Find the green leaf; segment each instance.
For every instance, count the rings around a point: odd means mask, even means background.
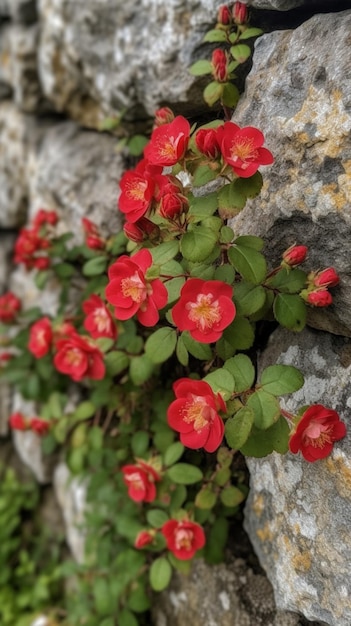
[[[172,568],[168,560],[164,557],[158,557],[152,564],[150,570],[150,585],[154,591],[161,591],[167,587],[171,579],[172,573]]]
[[[258,171],[252,176],[248,178],[240,178],[236,183],[238,191],[244,195],[249,198],[253,198],[257,196],[260,192],[262,188],[263,184],[263,179],[261,173]]]
[[[213,490],[210,484],[208,484],[201,489],[197,494],[195,500],[195,506],[200,509],[207,510],[212,509],[215,505],[217,501],[217,494]]]
[[[248,39],[252,37],[256,37],[262,34],[263,34],[263,32],[260,28],[250,27],[249,27],[240,34],[240,40],[244,40]]]
[[[153,373],[155,368],[154,364],[146,354],[139,356],[131,357],[130,362],[129,374],[133,383],[138,386],[144,384],[148,380],[149,380]]]
[[[125,608],[121,611],[121,612],[118,617],[118,625],[121,626],[138,626],[139,622],[139,621],[131,611]],[[113,621],[114,625],[117,622]]]
[[[255,377],[255,370],[251,361],[249,357],[243,354],[239,354],[225,361],[223,368],[229,371],[232,375],[234,379],[235,383],[235,392],[242,392],[250,389],[254,383]]]
[[[223,226],[220,231],[220,237],[221,243],[228,243],[232,242],[234,235],[233,229],[231,227],[227,226]]]
[[[224,30],[216,29],[212,29],[206,33],[203,39],[203,42],[208,42],[212,43],[219,42],[226,42],[227,40],[227,35],[225,31]]]
[[[219,368],[214,371],[208,374],[203,380],[209,384],[215,393],[220,393],[224,400],[228,400],[231,396],[234,391],[234,381],[233,377],[227,369]]]
[[[239,505],[245,498],[245,497],[242,491],[236,487],[232,486],[228,486],[223,489],[220,495],[221,502],[228,507],[234,507]]]
[[[183,277],[177,277],[170,280],[168,280],[164,283],[168,293],[168,305],[173,303],[177,300],[179,299],[181,289],[185,282],[185,278]]]
[[[264,246],[264,241],[262,238],[254,236],[248,235],[241,235],[235,239],[233,243],[239,245],[243,245],[246,247],[251,248],[258,251],[261,251]],[[237,183],[238,184],[240,183],[240,179]]]
[[[203,474],[201,470],[197,467],[190,464],[184,463],[179,463],[169,468],[166,472],[168,476],[174,483],[182,485],[188,485],[196,483],[202,480]]]
[[[179,251],[179,243],[177,239],[165,242],[160,244],[153,248],[149,249],[153,259],[153,264],[161,266],[167,262],[175,258]]]
[[[205,196],[193,197],[190,202],[190,206],[189,208],[188,215],[198,218],[198,222],[199,221],[211,216],[216,212],[217,208],[217,193],[213,192]]]
[[[185,330],[181,336],[185,347],[190,354],[198,359],[206,361],[212,359],[212,350],[208,344],[201,343],[194,340]]]
[[[98,348],[104,353],[109,351],[114,344],[115,343],[114,339],[109,338],[105,337],[100,337],[94,340]]]
[[[206,261],[206,263],[189,263],[190,277],[201,278],[204,280],[212,280],[214,277],[215,269],[214,265],[208,263],[210,257]]]
[[[282,294],[278,294],[274,301],[273,308],[273,312],[276,319],[281,325],[291,330],[299,332],[303,329],[306,323],[307,312],[306,311],[306,305],[298,295]]]
[[[266,430],[263,430],[253,427],[251,434],[247,441],[241,449],[241,451],[244,455],[259,458],[266,456],[275,450],[278,452],[283,454],[287,452],[288,448],[288,442],[290,430],[286,420],[281,416],[271,427]]]
[[[133,434],[131,441],[131,446],[133,453],[135,457],[139,457],[145,454],[148,449],[149,443],[149,436],[147,432],[143,431],[138,431]]]
[[[194,228],[183,235],[180,248],[183,255],[187,260],[197,263],[204,261],[212,252],[217,242],[217,234],[209,228],[202,226],[194,226]]]
[[[165,451],[163,459],[165,467],[172,465],[177,461],[180,459],[183,454],[185,449],[181,442],[175,442],[170,445],[170,447]]]
[[[282,268],[279,272],[272,277],[267,280],[265,284],[278,290],[284,293],[288,293],[293,294],[299,293],[305,286],[306,282],[306,273],[301,270],[297,269],[293,269],[288,271],[286,268]]]
[[[219,215],[224,219],[229,219],[237,215],[244,207],[246,203],[246,196],[241,193],[238,189],[237,184],[237,180],[233,182],[225,185],[219,190],[218,195],[218,207]]]
[[[236,284],[234,292],[234,301],[237,310],[237,314],[241,316],[248,316],[252,315],[258,311],[264,306],[266,299],[266,293],[264,288],[260,285],[255,285],[252,283],[248,283],[242,280],[240,283]]]
[[[194,187],[200,187],[216,179],[218,175],[218,169],[212,169],[207,165],[201,165],[196,168],[194,173],[192,182]]]
[[[237,315],[233,322],[224,330],[223,334],[223,338],[231,345],[233,349],[238,350],[246,350],[250,348],[253,344],[255,336],[253,327],[251,323],[245,318],[241,317]]]
[[[267,269],[266,261],[263,255],[259,252],[246,246],[233,245],[228,251],[228,257],[230,261],[235,268],[244,279],[245,280],[252,283],[257,284],[261,283],[264,279],[266,275]]]
[[[239,45],[235,45],[230,48],[230,52],[234,59],[240,63],[244,63],[251,55],[251,50],[249,46],[245,44],[237,44]]]
[[[88,401],[84,401],[78,405],[76,409],[72,415],[71,418],[77,421],[79,421],[87,419],[91,417],[95,414],[96,410],[95,406],[92,402]]]
[[[224,561],[224,549],[227,544],[229,527],[228,520],[223,517],[217,517],[214,522],[208,536],[205,548],[205,555],[206,561],[212,564],[220,563]]]
[[[52,268],[58,277],[62,279],[70,278],[75,274],[75,270],[74,266],[68,263],[63,262],[52,266]]]
[[[133,582],[132,590],[128,594],[128,601],[127,599],[128,608],[138,613],[143,613],[149,609],[151,605],[147,592],[145,588],[145,582],[139,578],[138,581]],[[115,620],[110,626],[115,626]]]
[[[216,268],[214,275],[214,279],[217,280],[224,282],[230,285],[234,284],[235,276],[235,272],[234,268],[230,265],[229,264],[225,264]]]
[[[184,343],[183,337],[182,335],[178,337],[176,348],[176,355],[179,361],[183,366],[187,366],[189,361],[189,355]]]
[[[284,454],[288,451],[289,447],[288,443],[290,434],[290,429],[286,419],[282,415],[273,426],[269,430],[274,450],[280,454]]]
[[[116,602],[115,598],[111,595],[109,587],[108,582],[105,578],[100,577],[96,577],[93,582],[92,590],[94,599],[94,606],[99,616],[100,615],[105,615],[113,612]]]
[[[206,103],[211,107],[221,98],[223,90],[223,84],[221,84],[216,81],[211,81],[206,87],[203,93],[203,96]]]
[[[104,356],[104,361],[106,366],[107,374],[111,376],[114,376],[120,373],[128,367],[129,363],[129,358],[124,352],[117,350],[110,352]]]
[[[270,427],[273,423],[277,421],[280,415],[280,406],[278,400],[271,394],[261,389],[250,395],[247,401],[247,405],[254,413],[254,423],[257,428],[264,430]]]
[[[88,277],[102,274],[105,272],[108,262],[108,258],[105,256],[98,256],[89,260],[83,265],[82,269],[83,275]]]
[[[304,383],[304,378],[301,372],[296,367],[285,365],[274,365],[266,368],[262,373],[260,383],[262,389],[275,396],[283,395],[287,393],[291,393],[296,391],[302,387]]]
[[[137,135],[132,136],[130,140],[129,140],[127,144],[129,151],[132,156],[139,156],[142,154],[145,147],[149,141],[149,139],[143,135],[135,134]]]
[[[232,449],[237,450],[241,448],[248,438],[254,422],[254,412],[250,407],[245,406],[237,412],[235,416],[226,420],[225,429],[225,436],[228,444]]]
[[[146,517],[148,524],[153,527],[158,529],[162,527],[164,523],[166,523],[169,519],[169,517],[166,512],[161,509],[152,509],[147,512]]]
[[[190,573],[191,567],[191,560],[182,560],[175,557],[173,553],[170,552],[168,555],[168,559],[172,566],[181,573],[186,576]]]
[[[145,353],[152,363],[157,364],[164,362],[172,355],[175,349],[177,341],[177,335],[176,330],[168,327],[163,327],[154,332],[147,340],[145,344]]]
[[[40,290],[42,290],[45,286],[49,278],[50,274],[50,272],[46,270],[42,271],[38,271],[35,275],[34,280],[36,287]]]
[[[240,93],[236,85],[228,82],[224,84],[222,97],[222,101],[223,105],[232,108],[236,107],[240,97]]]
[[[231,471],[229,467],[221,467],[216,473],[214,480],[216,484],[220,486],[224,486],[230,480],[231,476]]]
[[[200,59],[190,66],[189,71],[193,76],[201,76],[207,74],[211,74],[213,69],[211,64],[210,61],[204,59]]]

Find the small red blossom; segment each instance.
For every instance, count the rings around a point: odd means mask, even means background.
[[[49,431],[50,427],[50,423],[46,420],[36,417],[34,417],[30,419],[29,424],[29,428],[40,436],[42,436],[46,435]]]
[[[40,228],[45,225],[48,224],[52,226],[56,225],[58,221],[58,214],[53,210],[47,211],[49,210],[39,209],[34,218],[33,222],[33,226],[35,229]]]
[[[333,300],[332,296],[327,289],[320,289],[322,290],[313,291],[307,294],[306,301],[310,304],[316,307],[325,307],[331,305]]]
[[[282,257],[285,264],[291,267],[297,266],[304,262],[308,251],[307,247],[302,245],[296,246],[298,245],[292,245],[283,253]]]
[[[231,20],[231,13],[229,7],[226,5],[221,5],[218,10],[218,14],[217,19],[219,24],[226,25],[230,24]]]
[[[151,241],[158,241],[160,234],[160,228],[155,224],[146,218],[142,217],[134,223],[126,222],[123,227],[124,232],[127,237],[132,241],[139,243],[147,239]]]
[[[143,530],[138,533],[138,534],[135,540],[134,545],[135,548],[140,549],[152,543],[154,539],[156,532],[155,530]]]
[[[115,308],[115,315],[118,320],[125,320],[131,318],[135,313],[139,322],[145,326],[154,326],[159,319],[159,310],[163,308],[167,303],[168,297],[167,289],[160,279],[151,280],[147,280],[145,276],[146,271],[152,264],[152,256],[148,249],[143,249],[138,252],[131,258],[125,255],[121,256],[115,263],[111,265],[108,272],[109,278],[109,282],[106,288],[106,298]]]
[[[247,23],[248,19],[248,9],[247,4],[239,1],[234,2],[233,11],[233,19],[235,24],[240,25]]]
[[[173,389],[176,396],[176,400],[172,402],[168,408],[167,415],[168,423],[171,428],[180,433],[180,440],[183,445],[192,449],[203,448],[208,452],[213,452],[219,447],[223,439],[224,431],[224,426],[222,418],[218,415],[218,411],[226,412],[226,406],[222,397],[219,393],[215,394],[209,384],[204,381],[199,381],[187,378],[182,378],[174,383]]]
[[[163,125],[167,123],[171,123],[174,120],[175,116],[172,110],[168,107],[163,107],[155,111],[154,126],[154,127],[158,127]]]
[[[264,140],[264,136],[261,131],[253,127],[245,127],[240,129],[237,125],[231,122],[225,122],[225,124],[217,129],[217,135],[220,140],[222,156],[225,162],[232,167],[236,175],[243,178],[250,177],[257,172],[260,165],[268,165],[274,162],[273,156],[269,150],[263,147]]]
[[[158,207],[158,211],[162,217],[172,220],[179,215],[188,211],[189,203],[187,196],[185,195],[183,186],[180,180],[174,176],[168,175],[160,175],[155,178],[157,189],[155,194],[155,198],[159,204]]]
[[[309,462],[313,462],[326,457],[331,453],[335,441],[342,439],[346,434],[346,427],[344,423],[340,421],[340,417],[336,411],[318,404],[309,407],[303,414],[299,421],[290,434],[289,445],[290,451],[295,454],[301,451],[303,457]]]
[[[224,50],[218,48],[213,51],[211,61],[213,70],[212,73],[216,81],[221,82],[227,82],[229,78],[228,57]]]
[[[121,194],[119,195],[118,206],[120,211],[125,214],[128,221],[133,223],[137,221],[145,215],[151,206],[155,185],[152,177],[147,171],[140,170],[140,167],[133,170],[129,170],[123,174],[120,183]]]
[[[215,129],[199,129],[195,135],[195,142],[197,147],[199,151],[211,159],[217,159],[221,154],[217,136],[217,133]]]
[[[10,291],[0,296],[0,322],[6,323],[10,323],[16,320],[18,312],[21,310],[21,302],[17,296],[12,292]]]
[[[21,431],[27,430],[29,426],[28,422],[24,416],[19,412],[17,412],[10,415],[9,420],[9,425],[12,429],[17,430],[23,430]]]
[[[211,343],[218,340],[222,335],[224,329],[230,325],[234,318],[236,313],[236,309],[232,300],[233,292],[233,288],[229,285],[221,281],[207,281],[197,278],[189,278],[182,288],[180,294],[180,298],[172,310],[172,315],[174,323],[180,331],[188,330],[193,338],[198,341],[204,343]]]
[[[23,263],[28,270],[37,267],[37,269],[43,269],[40,265],[40,263],[46,263],[47,268],[50,264],[50,260],[47,255],[47,252],[43,253],[49,249],[51,245],[50,240],[45,236],[41,236],[39,233],[39,227],[35,227],[31,228],[22,228],[15,243],[14,250],[15,253],[14,258],[14,263]]]
[[[98,227],[89,219],[83,216],[82,220],[82,224],[85,236],[85,245],[89,248],[94,250],[105,249],[106,242],[99,232]]]
[[[102,353],[91,341],[90,338],[81,336],[77,334],[72,334],[72,336],[66,339],[61,339],[56,341],[57,352],[54,358],[54,365],[58,371],[69,376],[75,381],[79,381],[86,377],[96,380],[101,380],[105,374],[105,366]]]
[[[171,166],[182,160],[187,149],[190,135],[190,123],[182,116],[177,116],[171,123],[162,125],[153,130],[149,144],[145,147],[144,154],[146,159],[152,164],[162,166]]]
[[[173,553],[175,557],[181,560],[188,560],[192,558],[198,550],[202,549],[206,542],[205,534],[203,528],[198,524],[189,520],[178,521],[173,519],[165,522],[161,529],[161,531],[165,538],[167,543],[167,548]]]
[[[46,355],[49,351],[51,347],[53,338],[53,334],[51,322],[49,318],[45,317],[39,320],[32,325],[30,329],[28,348],[31,353],[37,358],[40,358]]]
[[[128,494],[131,499],[137,502],[152,502],[156,497],[156,482],[160,481],[160,475],[154,468],[154,467],[142,460],[138,460],[137,464],[126,465],[122,467],[123,478],[125,483],[128,488]]]
[[[113,339],[116,339],[117,335],[117,329],[111,314],[102,299],[99,296],[92,294],[89,299],[83,302],[82,307],[86,317],[83,324],[85,329],[87,330],[94,339],[101,337],[105,337]]]
[[[330,267],[321,271],[314,275],[313,280],[314,285],[318,287],[334,287],[339,283],[340,279],[337,273],[334,268]]]

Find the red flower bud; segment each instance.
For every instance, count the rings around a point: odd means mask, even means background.
[[[305,260],[307,254],[308,248],[302,245],[298,246],[294,245],[288,248],[282,255],[283,261],[288,265],[292,267],[299,265]]]
[[[309,293],[307,296],[306,301],[310,304],[316,307],[324,307],[328,306],[333,303],[332,302],[332,297],[328,290],[324,290],[314,291]]]
[[[13,414],[9,417],[9,425],[12,429],[19,430],[27,430],[27,422],[25,418],[21,413],[18,412]]]
[[[233,19],[235,23],[235,24],[240,25],[247,23],[248,19],[248,9],[246,4],[242,2],[238,1],[234,3],[233,10]]]
[[[178,215],[187,212],[189,207],[189,203],[186,197],[181,194],[166,193],[162,196],[160,205],[159,212],[161,216],[167,219],[174,219]]]
[[[221,49],[218,48],[213,51],[211,60],[213,68],[213,75],[215,79],[219,82],[226,82],[228,79],[228,59],[226,53]]]
[[[322,271],[317,273],[314,278],[313,282],[315,286],[320,287],[331,287],[336,286],[339,282],[339,277],[334,268],[330,267]]]
[[[135,548],[140,549],[147,545],[148,545],[153,542],[155,535],[156,531],[154,530],[143,530],[138,533],[138,534],[135,540],[134,545]]]
[[[230,24],[231,20],[231,15],[229,7],[227,5],[223,5],[219,7],[218,12],[218,23],[223,25],[227,25]]]
[[[155,114],[154,127],[158,127],[164,124],[170,123],[174,120],[175,116],[172,110],[168,107],[163,107],[159,109],[155,112]]]
[[[1,296],[0,297],[0,322],[7,323],[11,323],[16,319],[17,315],[21,308],[21,303],[19,299],[10,291]]]
[[[46,270],[50,265],[50,259],[47,257],[39,257],[33,260],[33,267],[34,267],[39,270]]]
[[[97,236],[92,235],[88,235],[86,238],[86,246],[91,249],[103,249],[105,246],[105,241],[99,237]]]
[[[47,434],[49,430],[50,426],[49,422],[40,418],[35,417],[30,420],[30,429],[35,432],[40,436],[43,436]]]
[[[212,129],[200,129],[195,135],[195,142],[198,149],[204,154],[211,159],[215,159],[221,154],[220,147],[218,143],[216,130]]]

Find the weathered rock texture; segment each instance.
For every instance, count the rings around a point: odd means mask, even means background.
[[[351,516],[351,477],[350,442],[348,437],[336,444],[330,457],[312,464],[292,454],[282,457],[275,453],[264,459],[248,459],[251,476],[251,489],[246,508],[246,527],[256,552],[274,587],[277,606],[282,609],[300,612],[310,619],[317,620],[332,626],[348,626],[351,622],[351,542],[349,533]],[[272,336],[271,345],[267,348],[261,365],[276,362],[297,366],[305,375],[305,386],[286,402],[286,409],[292,412],[305,405],[319,403],[337,410],[350,428],[350,399],[351,349],[350,342],[342,338],[336,338],[324,333],[306,330],[300,335],[291,336],[288,332],[279,330]]]
[[[264,132],[267,145],[275,156],[275,164],[264,171],[264,185],[261,195],[246,208],[235,221],[235,229],[264,236],[271,251],[272,261],[276,261],[287,246],[297,241],[310,247],[309,261],[310,267],[335,265],[342,278],[342,285],[335,297],[335,307],[319,316],[315,325],[336,332],[351,334],[351,268],[348,248],[351,232],[351,192],[350,181],[351,147],[350,135],[351,123],[350,105],[351,97],[351,79],[348,56],[341,52],[348,46],[351,23],[351,10],[336,14],[318,15],[302,25],[295,31],[277,32],[266,35],[258,40],[254,57],[254,65],[247,81],[247,89],[235,114],[235,121],[242,125],[255,125]]]

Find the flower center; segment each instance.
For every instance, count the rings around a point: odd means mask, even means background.
[[[81,351],[76,348],[72,348],[66,352],[66,361],[67,361],[69,365],[75,366],[79,366],[81,363],[83,359],[83,355]]]
[[[236,142],[232,144],[231,151],[231,158],[233,162],[240,161],[244,162],[249,160],[253,161],[257,158],[258,154],[257,150],[253,146],[253,140],[249,138],[243,138],[238,138]],[[246,168],[248,165],[246,163]]]
[[[166,141],[159,145],[159,155],[166,158],[173,159],[177,159],[178,154],[177,153],[177,148],[183,133],[182,133],[177,137],[172,137],[174,136],[169,137]]]
[[[323,448],[327,444],[332,443],[332,427],[321,423],[314,422],[312,421],[305,430],[303,435],[305,444],[311,445],[314,447]]]
[[[106,310],[102,307],[95,309],[94,316],[94,321],[98,332],[109,331],[111,326],[110,319]]]
[[[47,342],[46,339],[46,334],[44,329],[38,329],[36,333],[36,339],[37,343],[41,346],[45,346]]]
[[[194,537],[193,532],[189,529],[180,529],[176,531],[175,537],[175,541],[176,549],[179,550],[183,549],[187,550],[191,550],[192,546],[193,538]]]
[[[136,181],[130,182],[130,183],[126,192],[127,196],[134,200],[144,200],[145,196],[145,193],[147,189],[147,183],[146,181],[138,180],[140,181]]]
[[[186,309],[189,311],[188,316],[191,321],[195,323],[198,328],[202,331],[211,330],[214,324],[218,323],[221,318],[221,314],[218,300],[213,301],[213,296],[210,292],[209,294],[198,294],[196,302],[190,302],[186,304]]]
[[[188,424],[192,424],[195,431],[201,431],[203,428],[208,426],[213,420],[215,412],[206,402],[205,398],[198,396],[194,396],[192,395],[191,399],[185,406],[182,411],[183,415],[183,421]]]
[[[124,297],[130,297],[134,302],[139,303],[143,302],[147,297],[147,288],[145,284],[141,279],[136,271],[135,274],[131,276],[124,278],[121,282],[122,292]]]
[[[129,484],[130,482],[131,487],[136,490],[142,490],[144,489],[144,485],[143,481],[139,472],[135,472],[133,473],[128,475],[126,479]]]

